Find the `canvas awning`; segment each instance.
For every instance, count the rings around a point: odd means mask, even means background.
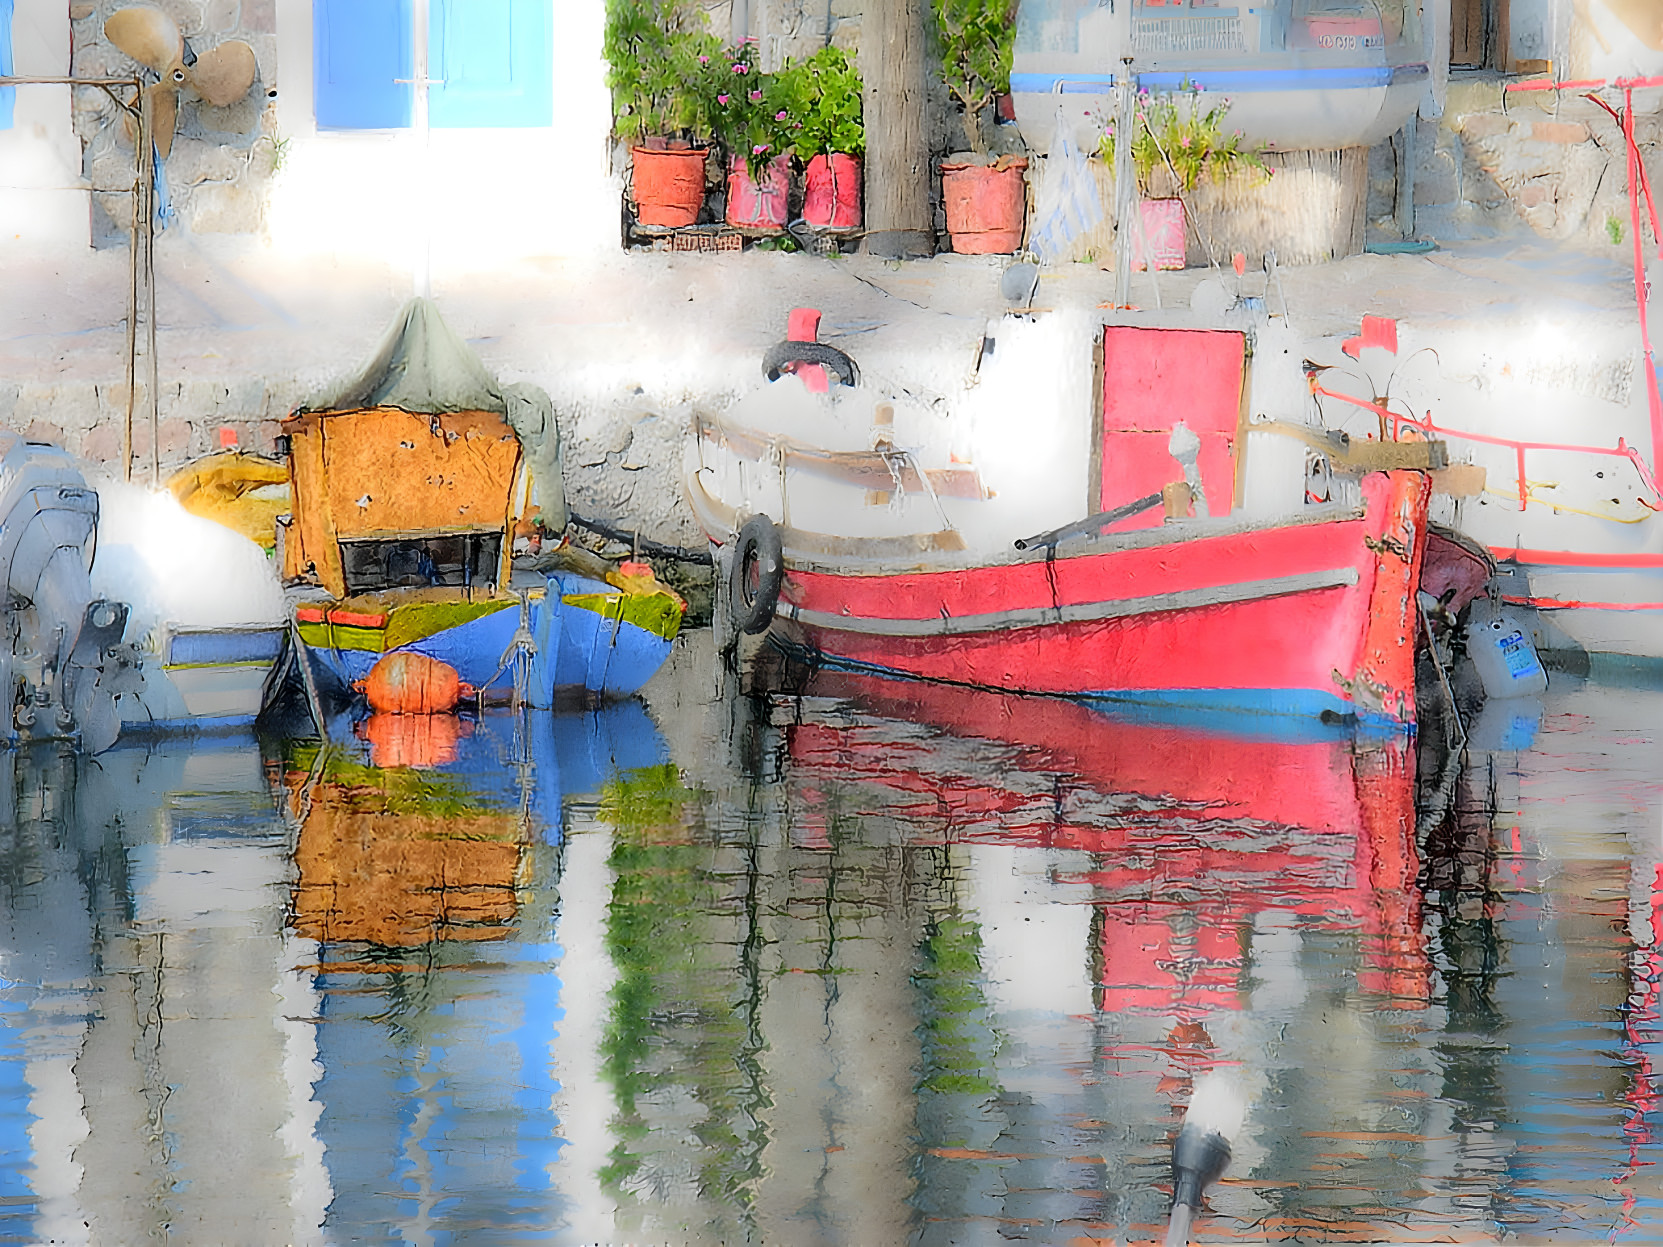
[[[447,325],[432,300],[414,297],[401,308],[369,359],[355,374],[309,398],[297,411],[327,413],[387,406],[422,414],[481,411],[503,415],[519,437],[531,478],[531,500],[537,505],[546,525],[558,535],[567,524],[559,430],[549,394],[531,383],[500,384],[466,342]]]

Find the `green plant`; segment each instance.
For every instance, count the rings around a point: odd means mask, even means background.
[[[999,95],[1008,92],[1014,45],[1016,4],[1011,0],[931,0],[942,48],[944,81],[963,109],[963,124],[971,149],[979,154],[986,151],[982,127],[983,114]]]
[[[862,112],[862,80],[850,56],[842,47],[826,46],[802,62],[789,62],[775,75],[770,100],[778,105],[771,114],[797,156],[806,162],[816,156],[837,153],[862,156],[865,136]]]
[[[752,40],[725,50],[700,65],[700,94],[715,135],[732,156],[743,158],[754,181],[762,179],[768,163],[789,151],[793,137],[779,76],[758,72]]]
[[[1149,194],[1154,171],[1165,168],[1176,181],[1179,194],[1192,190],[1203,177],[1217,182],[1240,170],[1266,171],[1258,148],[1244,144],[1240,130],[1225,134],[1224,123],[1230,107],[1229,99],[1204,107],[1201,88],[1186,85],[1174,93],[1140,91],[1136,112],[1136,127],[1132,143],[1132,158],[1140,193]],[[1115,155],[1116,136],[1113,121],[1107,124],[1098,145],[1101,156],[1112,165]]]
[[[613,98],[615,132],[625,141],[635,142],[648,137],[708,132],[711,122],[707,102],[700,88],[709,64],[720,55],[720,42],[701,27],[702,19],[680,0],[608,0],[602,51],[608,65],[607,82]]]
[[[1620,245],[1623,241],[1625,232],[1623,222],[1616,214],[1609,212],[1605,216],[1604,228],[1611,245]]]

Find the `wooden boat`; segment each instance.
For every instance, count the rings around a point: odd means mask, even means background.
[[[635,692],[662,665],[681,623],[683,602],[641,563],[626,563],[609,583],[564,570],[511,585],[515,533],[539,511],[565,528],[557,461],[545,467],[555,480],[536,481],[515,423],[553,429],[548,396],[525,387],[499,387],[428,302],[415,299],[403,312],[362,374],[282,422],[294,510],[279,532],[285,582],[302,590],[293,613],[294,633],[315,668],[343,687],[364,679],[384,655],[407,650],[445,662],[480,695],[547,707],[572,698],[621,696]]]
[[[773,634],[837,665],[979,687],[1208,709],[1354,717],[1404,727],[1415,721],[1414,652],[1421,633],[1416,597],[1427,538],[1428,468],[1437,465],[1438,443],[1334,443],[1335,472],[1350,475],[1332,499],[1267,519],[1234,514],[1246,362],[1242,333],[1106,328],[1091,451],[1100,466],[1086,519],[1032,536],[1010,531],[1001,545],[968,543],[947,514],[951,498],[964,507],[997,505],[961,464],[944,475],[878,435],[875,451],[817,452],[778,432],[699,422],[685,480],[693,511],[731,568],[730,611],[741,628]],[[942,523],[938,531],[866,536],[808,530],[786,519],[800,481],[926,493]]]

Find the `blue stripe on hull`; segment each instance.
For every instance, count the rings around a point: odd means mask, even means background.
[[[1296,91],[1371,90],[1427,79],[1429,71],[1425,64],[1340,67],[1334,66],[1247,70],[1222,68],[1179,72],[1147,72],[1136,75],[1139,88],[1172,92],[1198,83],[1211,92],[1245,93]],[[1012,94],[1105,94],[1113,89],[1113,74],[1027,73],[1010,74]]]
[[[1353,704],[1324,691],[1300,689],[1224,689],[1086,690],[1068,694],[1035,694],[1032,690],[996,689],[992,691],[1025,695],[1058,696],[1117,713],[1137,708],[1159,712],[1162,723],[1193,719],[1193,725],[1227,731],[1229,725],[1220,723],[1215,716],[1239,716],[1258,720],[1247,734],[1259,734],[1259,722],[1272,729],[1271,734],[1280,737],[1285,727],[1301,733],[1307,725],[1338,721],[1370,732],[1414,733],[1416,724],[1360,710]],[[923,678],[899,670],[813,651],[814,657],[824,665],[901,680],[919,681]]]
[[[636,693],[667,659],[672,643],[630,622],[605,618],[591,610],[564,605],[562,595],[614,592],[611,586],[577,576],[557,575],[549,578],[545,598],[531,605],[530,622],[534,651],[527,701],[533,708],[553,708],[557,692],[580,689],[602,697],[622,697]],[[464,683],[503,694],[512,688],[512,672],[500,666],[520,625],[520,609],[512,606],[399,647],[401,651],[425,654],[454,668]],[[365,678],[383,654],[371,651],[312,648],[310,653],[348,685]]]

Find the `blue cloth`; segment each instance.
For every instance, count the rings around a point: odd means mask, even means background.
[[[1036,194],[1035,224],[1030,234],[1030,246],[1042,263],[1054,263],[1065,257],[1075,239],[1097,225],[1103,218],[1103,211],[1089,162],[1074,143],[1070,125],[1059,107],[1043,175]]]

